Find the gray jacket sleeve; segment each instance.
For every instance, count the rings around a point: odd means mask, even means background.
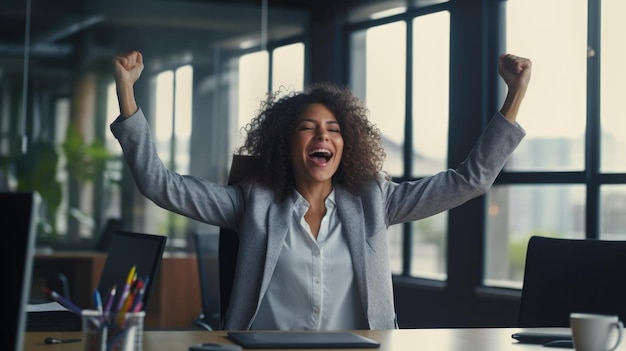
[[[244,206],[241,190],[238,186],[223,186],[207,180],[187,175],[181,175],[166,168],[158,156],[149,125],[141,108],[135,114],[125,119],[121,118],[116,119],[110,126],[112,133],[118,140],[122,148],[124,157],[139,190],[144,196],[163,208],[188,217],[214,225],[231,229],[235,229]]]
[[[526,132],[518,125],[509,122],[498,112],[490,121],[475,145],[464,161],[455,169],[450,169],[419,180],[398,183],[392,182],[380,182],[381,187],[387,208],[387,224],[389,225],[421,219],[461,205],[471,199],[486,193],[490,188],[512,153],[524,137]]]

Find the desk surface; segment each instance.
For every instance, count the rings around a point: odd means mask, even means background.
[[[552,331],[568,333],[568,328],[474,328],[459,328],[457,329],[409,329],[387,330],[361,330],[353,332],[381,342],[381,344],[380,351],[414,351],[419,350],[432,351],[547,351],[540,345],[519,344],[511,338],[511,334],[518,331]],[[227,338],[225,331],[197,331],[145,331],[144,336],[144,351],[187,351],[190,345],[209,342],[229,344],[233,343]],[[27,332],[25,336],[24,351],[82,351],[83,346],[82,342],[52,345],[47,345],[43,342],[46,337],[81,338],[81,332]],[[621,344],[619,350],[626,350],[626,343]]]

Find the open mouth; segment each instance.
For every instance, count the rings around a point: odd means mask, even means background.
[[[316,149],[309,152],[308,155],[312,160],[319,162],[327,162],[332,158],[333,154],[327,149]]]

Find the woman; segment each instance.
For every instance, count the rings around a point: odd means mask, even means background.
[[[530,60],[508,54],[500,56],[499,72],[509,88],[503,107],[492,119],[468,157],[460,166],[417,181],[394,183],[380,171],[384,156],[379,130],[367,120],[367,111],[360,101],[346,88],[328,84],[311,85],[306,91],[279,98],[270,96],[259,113],[247,127],[248,136],[240,151],[260,159],[262,166],[246,180],[230,186],[224,186],[197,177],[178,174],[166,169],[158,157],[148,125],[134,98],[133,86],[144,68],[142,54],[135,51],[115,56],[113,63],[121,115],[110,127],[120,143],[127,163],[142,194],[165,209],[214,225],[235,230],[239,236],[239,252],[232,295],[223,325],[224,329],[308,329],[321,330],[397,328],[386,234],[389,225],[417,220],[450,209],[486,192],[525,133],[516,123],[517,114],[528,85],[532,66]]]

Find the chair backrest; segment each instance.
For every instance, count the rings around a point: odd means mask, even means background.
[[[236,232],[224,228],[220,228],[219,237],[219,253],[218,257],[219,263],[220,300],[220,329],[223,329],[226,311],[230,302],[234,280],[237,259],[238,253],[239,239]]]
[[[215,330],[220,328],[220,293],[218,252],[219,242],[219,234],[208,232],[194,232],[194,238],[195,244],[200,286],[202,309],[201,313],[196,322],[200,324],[204,328],[208,330]]]
[[[621,320],[626,320],[626,247],[626,241],[614,241],[590,239],[562,239],[534,236],[529,240],[518,320],[518,327],[568,327],[570,312],[585,312],[618,315]]]
[[[220,325],[223,329],[225,318],[225,314],[229,304],[234,280],[239,244],[239,238],[236,232],[225,228],[220,228],[219,235],[219,270],[220,292]],[[239,155],[233,155],[229,177],[228,184],[233,184],[247,177],[251,171],[258,169],[259,160],[251,156]]]
[[[0,231],[8,251],[2,257],[2,263],[0,267],[0,273],[5,282],[3,289],[3,333],[5,341],[2,348],[11,351],[23,351],[24,334],[27,319],[26,310],[27,301],[30,293],[32,278],[32,270],[36,237],[37,210],[40,202],[38,195],[34,193],[22,193],[0,192],[0,212],[4,219],[4,223]]]

